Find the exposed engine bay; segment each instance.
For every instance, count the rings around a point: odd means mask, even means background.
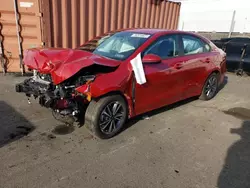
[[[76,122],[80,122],[82,117],[84,117],[84,113],[88,105],[91,100],[90,87],[90,83],[94,82],[95,79],[98,75],[114,71],[117,67],[110,67],[95,64],[91,65],[82,69],[71,77],[65,80],[59,84],[55,85],[52,78],[50,74],[43,74],[33,69],[33,76],[16,85],[16,92],[21,92],[25,93],[28,98],[28,102],[30,97],[34,97],[34,99],[38,99],[40,105],[44,107],[52,109],[52,115],[58,120],[62,122],[70,125]],[[86,86],[86,91],[83,93],[78,92],[76,89],[77,88],[84,85]]]

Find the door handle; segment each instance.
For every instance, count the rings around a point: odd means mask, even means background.
[[[181,69],[183,66],[183,64],[181,63],[176,63],[175,66],[176,69]]]
[[[205,58],[207,59],[203,60],[203,63],[210,63],[210,59],[209,58]]]

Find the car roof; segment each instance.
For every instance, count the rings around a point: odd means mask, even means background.
[[[88,48],[94,49],[96,48],[98,41],[99,40],[103,37],[107,36],[108,35],[112,35],[119,32],[128,32],[141,33],[153,35],[170,34],[187,34],[196,36],[202,39],[207,42],[209,42],[210,41],[206,38],[198,34],[193,32],[189,32],[177,30],[158,29],[151,28],[128,28],[124,29],[119,29],[110,31],[103,34],[99,36],[97,36],[81,45],[82,49],[90,49]]]
[[[143,33],[150,34],[154,34],[163,32],[167,32],[169,30],[163,29],[145,29],[147,28],[143,29],[145,28],[142,28],[138,29],[129,29],[123,30],[129,32]]]
[[[159,29],[139,28],[141,29],[123,29],[116,32],[133,32],[149,34],[153,35],[170,34],[185,34],[192,35],[198,37],[208,43],[211,42],[207,38],[197,33],[184,31],[176,30]]]
[[[190,34],[194,34],[194,33],[182,31],[176,30],[159,29],[144,28],[141,28],[137,29],[126,29],[120,30],[120,32],[124,31],[127,32],[131,32],[142,33],[155,35],[153,34],[167,33],[165,34],[170,33],[175,33]]]

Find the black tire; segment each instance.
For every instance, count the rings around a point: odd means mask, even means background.
[[[216,73],[212,73],[207,79],[203,87],[201,95],[200,95],[199,99],[204,100],[206,101],[211,99],[216,95],[218,91],[219,75]],[[209,91],[210,88],[210,93]]]
[[[97,137],[103,139],[108,139],[118,134],[122,129],[126,121],[128,112],[127,104],[126,103],[122,96],[118,95],[111,95],[102,98],[97,101],[93,100],[90,103],[86,111],[85,116],[85,125],[87,129],[89,129],[92,134]],[[114,114],[116,109],[114,108],[118,108],[117,115],[117,116]],[[105,124],[105,122],[109,122],[109,120],[113,122]],[[113,111],[110,113],[109,109]],[[110,126],[111,128],[112,131],[110,131]],[[105,126],[109,126],[107,127],[105,129]],[[106,115],[109,114],[110,116]]]

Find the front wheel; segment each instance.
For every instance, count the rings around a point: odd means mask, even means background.
[[[212,73],[208,78],[205,83],[203,87],[202,94],[201,92],[200,99],[203,100],[209,100],[213,98],[217,93],[218,89],[218,84],[219,82],[218,78],[219,78],[218,74],[214,73]]]
[[[91,101],[87,109],[85,116],[85,124],[88,129],[96,136],[103,139],[107,139],[112,137],[119,133],[122,129],[125,123],[127,116],[127,105],[125,101],[122,96],[118,95],[112,95],[104,97],[97,101]]]

